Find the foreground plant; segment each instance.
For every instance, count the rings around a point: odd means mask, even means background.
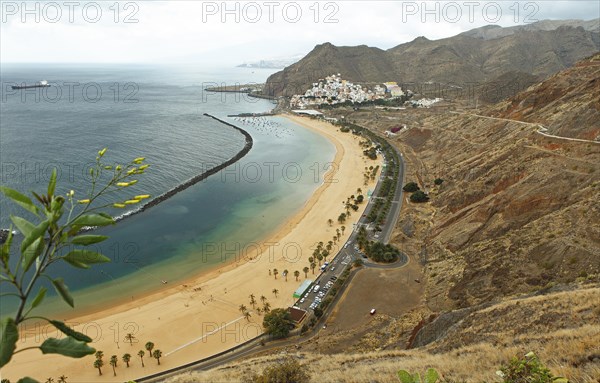
[[[497,373],[503,380],[503,383],[568,383],[568,379],[561,377],[555,377],[539,360],[534,352],[528,352],[524,358],[520,358],[514,357],[507,366],[502,367]]]
[[[404,370],[399,370],[397,374],[399,379],[402,383],[436,383],[439,378],[439,374],[435,369],[429,368],[426,372],[422,379],[419,373],[411,374]]]
[[[67,286],[62,278],[48,275],[48,267],[55,263],[64,262],[76,268],[88,269],[92,264],[110,262],[108,257],[85,248],[104,241],[109,237],[99,235],[85,234],[81,232],[90,228],[111,225],[116,222],[111,216],[99,211],[109,206],[120,208],[140,202],[150,196],[144,195],[133,196],[125,201],[93,207],[101,196],[129,187],[137,183],[135,176],[143,174],[148,165],[143,164],[144,158],[137,158],[126,165],[111,166],[102,163],[102,159],[107,149],[102,149],[98,154],[94,166],[90,169],[91,189],[84,199],[76,200],[72,190],[64,196],[55,194],[57,179],[56,168],[51,175],[46,194],[33,193],[36,203],[26,196],[11,188],[0,186],[0,191],[13,202],[23,208],[34,217],[33,221],[17,216],[10,215],[11,222],[23,236],[18,252],[10,253],[13,240],[12,226],[5,243],[0,247],[0,282],[9,285],[11,291],[2,293],[1,296],[15,296],[19,302],[16,314],[1,319],[0,346],[0,368],[8,364],[14,355],[27,350],[38,349],[44,354],[58,354],[77,359],[97,352],[88,345],[93,340],[86,335],[76,331],[61,321],[38,316],[31,315],[32,311],[42,303],[47,291],[46,287],[38,286],[41,278],[48,279],[57,293],[69,306],[74,307],[74,302]],[[19,336],[18,327],[21,323],[32,319],[45,320],[65,335],[62,339],[48,338],[41,345],[22,348],[16,351]],[[24,378],[25,382],[36,382],[32,379]],[[13,256],[19,257],[14,262],[10,262]],[[37,291],[32,300],[33,290]]]

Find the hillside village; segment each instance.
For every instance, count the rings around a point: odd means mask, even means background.
[[[358,104],[380,100],[392,100],[412,97],[414,93],[409,90],[404,91],[396,82],[386,82],[382,84],[377,84],[370,88],[342,79],[341,74],[337,73],[326,77],[312,84],[312,88],[308,89],[303,95],[292,95],[290,102],[291,108],[304,109],[315,106],[343,104],[349,102],[354,104]],[[443,99],[438,98],[433,99],[425,99],[405,101],[406,104],[415,107],[429,107]]]

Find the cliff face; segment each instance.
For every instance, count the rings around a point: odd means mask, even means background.
[[[429,82],[438,82],[444,84],[459,84],[463,86],[488,82],[508,72],[520,72],[543,78],[571,66],[576,62],[600,50],[600,34],[593,22],[567,21],[563,23],[544,21],[527,26],[507,28],[481,28],[449,38],[434,41],[420,37],[411,42],[399,45],[386,51],[365,46],[351,47],[337,47],[329,43],[319,45],[300,61],[269,77],[265,92],[275,96],[289,96],[302,93],[315,81],[333,73],[341,73],[343,78],[356,82],[372,82],[395,81],[405,84]]]

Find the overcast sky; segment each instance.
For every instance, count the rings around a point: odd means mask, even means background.
[[[488,24],[511,26],[546,19],[592,19],[600,17],[599,1],[414,1],[296,1],[215,2],[187,1],[99,1],[93,2],[66,0],[26,2],[1,0],[2,16],[0,27],[0,62],[136,63],[194,63],[212,65],[235,65],[247,61],[304,55],[316,45],[328,41],[336,45],[368,45],[386,49],[422,36],[432,39],[447,37]]]

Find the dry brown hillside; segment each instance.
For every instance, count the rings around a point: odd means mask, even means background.
[[[245,375],[281,359],[281,352],[296,356],[311,371],[314,382],[395,382],[395,371],[401,368],[419,372],[434,366],[448,379],[471,382],[499,381],[494,371],[513,356],[535,351],[555,374],[566,376],[572,383],[600,383],[600,143],[545,136],[538,132],[538,123],[546,124],[554,133],[586,138],[591,126],[598,126],[598,111],[591,110],[598,97],[596,58],[591,58],[502,104],[483,110],[465,110],[453,103],[442,103],[430,109],[385,110],[372,108],[339,108],[328,112],[382,134],[392,126],[408,125],[389,141],[401,150],[406,164],[405,182],[415,181],[430,195],[429,203],[413,204],[406,198],[391,241],[411,257],[410,265],[398,270],[366,272],[356,277],[339,304],[338,313],[330,318],[339,331],[321,331],[317,340],[299,341],[301,354],[293,347],[277,351],[266,357],[244,361],[178,381],[238,381]],[[359,307],[368,301],[369,307],[381,307],[380,315],[359,317],[345,322],[339,319],[351,307]],[[388,281],[390,291],[382,292],[376,281]],[[559,94],[555,99],[546,95],[553,89]],[[527,100],[543,100],[532,108]],[[529,123],[505,118],[526,118]],[[436,178],[444,179],[440,186],[433,183]]]
[[[552,21],[545,20],[525,26],[502,28],[498,26],[478,28],[449,38],[432,40],[422,37],[386,50],[364,46],[348,47],[337,47],[329,43],[318,45],[302,59],[269,77],[264,92],[271,96],[302,94],[317,80],[333,73],[341,73],[344,79],[356,82],[373,82],[396,81],[414,91],[420,92],[420,87],[432,82],[443,85],[456,84],[465,90],[476,84],[487,84],[510,72],[518,72],[539,78],[543,78],[571,66],[576,62],[600,50],[600,37],[597,20],[585,21],[578,20]]]
[[[491,114],[500,117],[515,119],[543,124],[549,129],[549,133],[569,137],[600,141],[600,53],[580,62],[574,67],[558,73],[545,81],[530,88],[511,100],[501,103],[495,107]]]
[[[514,300],[492,306],[468,316],[456,325],[438,344],[411,350],[389,350],[357,353],[353,352],[330,355],[300,351],[293,348],[283,349],[272,355],[249,359],[201,373],[189,373],[167,381],[171,383],[206,382],[239,382],[254,372],[259,372],[267,366],[275,364],[289,356],[296,358],[310,372],[313,382],[398,382],[395,372],[402,368],[411,371],[422,371],[430,367],[436,368],[450,381],[483,382],[498,382],[495,372],[514,355],[522,355],[534,349],[555,375],[567,376],[574,383],[595,383],[600,375],[600,311],[594,299],[600,295],[600,288]]]

